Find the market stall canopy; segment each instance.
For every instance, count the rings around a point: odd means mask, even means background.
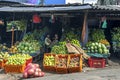
[[[67,11],[76,10],[89,9],[93,7],[89,5],[83,5],[69,6],[31,6],[21,5],[19,6],[6,6],[0,7],[0,12],[34,12],[32,11],[37,12],[45,12],[58,11]]]

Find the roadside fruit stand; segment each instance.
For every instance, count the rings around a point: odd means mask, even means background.
[[[82,72],[83,68],[86,67],[100,68],[104,68],[106,64],[106,59],[111,55],[110,51],[111,45],[107,39],[106,38],[104,30],[98,27],[96,28],[92,28],[92,31],[88,32],[87,29],[87,22],[88,18],[98,18],[98,20],[102,17],[105,11],[106,10],[108,10],[108,14],[107,12],[105,13],[108,18],[110,13],[111,15],[112,9],[103,9],[102,8],[98,6],[94,6],[86,4],[85,5],[81,5],[77,4],[79,5],[75,5],[53,6],[37,6],[39,7],[34,6],[30,6],[30,7],[26,5],[22,6],[21,5],[15,6],[2,7],[2,9],[0,8],[1,13],[0,14],[5,16],[4,17],[8,20],[15,19],[21,19],[21,16],[25,18],[28,22],[28,24],[26,28],[27,29],[23,31],[24,33],[22,40],[14,43],[14,45],[12,41],[12,46],[8,48],[4,45],[0,45],[1,52],[0,53],[0,68],[2,68],[5,72],[6,73],[23,73],[23,78],[43,77],[46,74],[41,70],[41,66],[43,66],[43,70],[45,71],[58,73],[63,74],[77,72]],[[50,32],[49,30],[51,29],[49,25],[50,25],[55,28],[56,31],[57,27],[62,33],[61,34],[59,42],[55,44],[50,46],[52,52],[48,53],[47,54],[44,50],[44,45],[45,47],[44,40],[46,35]],[[41,19],[41,24],[43,25],[38,25],[43,28],[38,29],[37,27],[35,30],[26,32],[30,27],[34,27],[33,25],[32,18],[34,14],[35,13],[39,14],[37,16],[39,17],[40,15]],[[117,34],[117,39],[112,41],[116,42],[114,44],[119,43],[119,33],[113,33],[114,38]],[[36,64],[40,59],[42,56],[43,60],[42,64]],[[112,11],[115,13],[119,11],[117,7],[117,11]],[[84,47],[82,43],[86,40],[86,42],[84,45]],[[91,34],[88,34],[88,38],[86,38],[87,33]],[[58,26],[59,26],[58,23],[60,24],[60,30]],[[43,50],[41,53],[41,48],[43,48]],[[47,19],[49,15],[50,19]],[[54,33],[54,30],[50,31]],[[53,20],[52,22],[49,20]],[[14,12],[15,14],[11,13]],[[100,10],[101,12],[98,11]],[[82,28],[80,27],[83,26]]]

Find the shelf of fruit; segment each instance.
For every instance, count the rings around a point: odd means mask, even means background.
[[[110,55],[109,50],[108,48],[107,50],[107,48],[104,44],[96,42],[90,42],[86,45],[87,49],[87,54],[93,57],[108,57]]]

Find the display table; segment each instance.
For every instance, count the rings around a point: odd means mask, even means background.
[[[101,58],[106,58],[110,57],[110,52],[109,54],[105,54],[95,53],[87,53],[90,57]]]

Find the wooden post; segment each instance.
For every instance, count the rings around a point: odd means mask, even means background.
[[[14,27],[12,27],[12,42],[11,46],[13,46],[14,42]]]
[[[82,32],[81,38],[82,44],[84,42],[86,33],[86,23],[88,12],[86,12],[84,16],[84,19]]]

